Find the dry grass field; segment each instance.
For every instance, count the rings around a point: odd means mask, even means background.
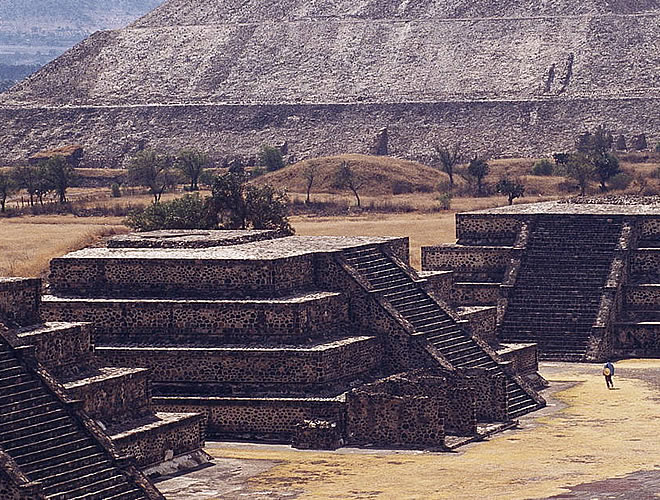
[[[93,244],[105,236],[127,232],[127,228],[121,224],[121,218],[95,217],[82,218],[70,216],[36,216],[0,219],[0,276],[43,276],[47,271],[49,263],[52,258]]]

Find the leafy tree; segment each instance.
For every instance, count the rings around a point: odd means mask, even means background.
[[[592,160],[594,164],[595,172],[599,179],[600,183],[600,187],[602,191],[607,191],[607,187],[606,182],[615,176],[621,173],[619,162],[616,156],[606,153],[606,154],[593,158]]]
[[[468,176],[476,180],[477,186],[477,195],[482,197],[483,187],[483,181],[488,174],[490,170],[489,166],[485,159],[476,155],[471,159],[467,168],[467,172]]]
[[[39,175],[39,167],[26,165],[24,166],[19,166],[12,170],[11,175],[15,185],[19,189],[25,189],[29,196],[29,202],[30,206],[34,206],[34,199],[36,192],[36,188]]]
[[[506,195],[508,198],[508,204],[512,205],[515,198],[523,197],[524,195],[525,186],[520,179],[510,179],[506,177],[500,179],[496,185],[496,190],[500,193]]]
[[[293,234],[293,229],[290,225],[287,217],[288,199],[285,193],[276,190],[269,185],[261,186],[247,184],[248,176],[241,168],[217,178],[212,190],[212,196],[209,202],[212,213],[220,227],[227,229],[274,229],[283,234]]]
[[[566,171],[568,176],[576,180],[580,188],[581,196],[584,196],[586,192],[586,188],[590,179],[592,179],[596,173],[594,165],[587,156],[579,152],[578,154],[572,155],[566,165]]]
[[[54,185],[47,171],[46,163],[43,163],[36,167],[34,183],[34,194],[42,207],[44,204],[44,198],[54,189]]]
[[[146,187],[154,198],[154,203],[158,203],[163,193],[167,190],[176,186],[178,179],[172,168],[170,159],[163,155],[151,150],[144,150],[137,153],[132,159],[128,168],[128,175],[129,181],[136,185],[140,185]]]
[[[448,146],[444,145],[440,146],[435,146],[436,153],[441,165],[441,169],[449,175],[449,184],[450,190],[454,185],[454,170],[456,166],[461,160],[460,143],[456,142],[453,146]]]
[[[626,151],[627,149],[627,143],[624,135],[620,133],[617,137],[615,144],[615,149],[618,151]]]
[[[311,189],[313,185],[319,170],[320,166],[319,164],[311,160],[305,167],[303,171],[303,175],[305,179],[306,183],[306,198],[305,203],[308,204],[310,203],[310,195]]]
[[[589,132],[580,135],[576,141],[577,151],[584,158],[580,161],[587,161],[591,163],[594,169],[594,172],[600,182],[600,189],[607,192],[607,180],[621,172],[619,165],[618,159],[610,153],[614,143],[613,135],[602,126],[599,126],[593,134]]]
[[[357,207],[361,207],[361,201],[359,197],[359,190],[363,188],[366,184],[366,180],[352,169],[346,161],[343,161],[336,173],[333,185],[339,189],[348,189],[353,193],[356,198]]]
[[[42,189],[49,188],[55,191],[59,198],[60,204],[67,203],[66,194],[67,189],[74,185],[77,176],[75,170],[67,160],[61,156],[54,156],[45,162],[43,166],[43,174],[45,183]]]
[[[275,171],[280,169],[285,166],[282,153],[278,148],[266,145],[263,145],[260,154],[260,159],[261,163],[265,166],[268,171]]]
[[[153,204],[141,211],[135,211],[129,214],[125,221],[128,226],[139,231],[149,231],[161,229],[211,229],[215,227],[215,223],[212,217],[209,217],[209,207],[207,201],[201,198],[197,192],[193,194],[187,194],[180,198],[167,202]]]
[[[554,171],[554,165],[551,161],[546,158],[543,158],[535,163],[532,168],[532,174],[539,176],[549,176],[553,175]]]
[[[13,181],[9,175],[4,173],[0,173],[0,212],[4,213],[6,209],[6,200],[16,189],[15,185]]]
[[[210,163],[208,156],[202,152],[190,150],[183,150],[178,153],[176,160],[175,165],[186,177],[190,182],[190,190],[195,191],[199,190],[198,182],[203,171]]]

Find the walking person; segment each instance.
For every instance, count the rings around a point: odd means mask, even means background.
[[[612,363],[608,360],[604,366],[603,369],[603,373],[608,389],[614,389],[614,386],[612,378],[614,374],[614,367]]]

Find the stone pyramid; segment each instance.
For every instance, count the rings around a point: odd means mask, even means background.
[[[204,149],[217,159],[256,152],[262,144],[287,142],[296,159],[326,153],[367,152],[378,129],[388,127],[389,153],[422,160],[431,152],[433,143],[460,140],[470,149],[498,154],[542,154],[570,147],[577,132],[602,124],[625,135],[645,133],[652,145],[660,136],[658,105],[660,94],[660,1],[548,0],[469,1],[407,0],[289,0],[255,1],[170,0],[127,28],[95,34],[0,98],[0,114],[8,125],[0,142],[11,161],[34,149],[74,141],[83,142],[90,158],[117,160],[144,146],[174,149],[187,146]]]

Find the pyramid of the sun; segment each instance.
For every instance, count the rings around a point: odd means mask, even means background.
[[[379,128],[388,127],[390,154],[422,159],[432,151],[434,143],[461,140],[466,148],[500,154],[538,154],[569,148],[577,132],[602,124],[627,136],[645,133],[650,145],[660,140],[660,0],[508,0],[495,2],[491,0],[261,0],[171,0],[125,29],[97,33],[0,98],[0,117],[6,124],[0,142],[5,159],[18,159],[33,150],[76,141],[85,144],[89,158],[120,158],[144,146],[174,150],[186,146],[207,150],[215,158],[255,153],[261,145],[286,142],[295,158],[327,153],[367,152]]]

